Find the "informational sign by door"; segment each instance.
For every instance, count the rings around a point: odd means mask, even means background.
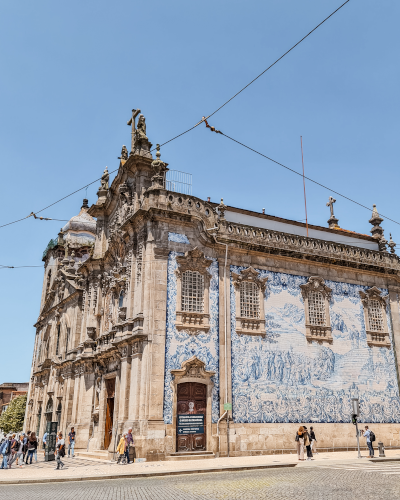
[[[45,455],[45,461],[54,461],[55,459],[56,444],[57,432],[58,422],[48,422],[46,428],[47,436],[46,440]]]
[[[204,424],[205,414],[178,414],[178,420],[177,431],[178,435],[193,434],[204,434]]]

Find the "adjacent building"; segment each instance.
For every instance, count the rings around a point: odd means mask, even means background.
[[[8,407],[9,403],[14,399],[19,396],[27,394],[29,386],[29,382],[23,383],[11,383],[7,382],[0,385],[0,414],[5,411]]]
[[[313,424],[318,433],[319,447],[337,450],[356,446],[351,399],[359,397],[362,422],[370,422],[378,439],[388,447],[400,446],[400,410],[398,364],[400,357],[400,263],[393,240],[385,240],[381,218],[375,206],[371,216],[371,236],[340,229],[330,198],[331,217],[324,228],[212,202],[168,189],[165,178],[168,167],[161,159],[158,147],[154,160],[146,133],[145,118],[141,115],[136,129],[133,118],[132,152],[122,149],[118,174],[109,187],[107,170],[103,175],[96,203],[89,208],[87,201],[46,249],[43,257],[45,269],[40,314],[37,320],[29,398],[25,425],[43,435],[46,421],[57,421],[66,433],[73,425],[77,433],[77,448],[113,451],[120,432],[132,426],[138,456],[149,460],[177,458],[182,453],[215,453],[237,455],[289,452],[295,448],[295,431],[301,423]]]

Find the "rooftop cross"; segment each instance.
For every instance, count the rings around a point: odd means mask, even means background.
[[[333,204],[337,201],[331,196],[330,195],[328,203],[326,203],[326,207],[327,205],[330,209],[330,217],[328,220],[329,228],[332,229],[338,228],[338,219],[334,216]]]
[[[136,117],[141,113],[141,109],[133,109],[132,112],[132,116],[128,122],[127,121],[127,125],[131,126],[131,154],[133,154],[134,149],[135,137],[136,121]]]
[[[330,195],[328,203],[325,205],[330,207],[330,216],[331,218],[335,216],[334,215],[333,204],[337,201],[331,196]]]

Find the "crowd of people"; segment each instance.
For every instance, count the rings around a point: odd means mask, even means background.
[[[38,440],[34,432],[29,431],[25,434],[24,432],[11,434],[2,439],[0,443],[0,454],[3,457],[0,469],[10,469],[15,462],[15,466],[22,467],[24,463],[25,465],[32,464],[33,458],[34,457],[37,463],[37,456]]]

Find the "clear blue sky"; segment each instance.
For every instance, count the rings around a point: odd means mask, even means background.
[[[309,31],[340,4],[341,0],[190,1],[52,1],[2,0],[0,7],[0,154],[1,174],[0,225],[38,210],[100,176],[105,166],[116,169],[122,144],[129,146],[130,131],[126,124],[132,108],[139,107],[146,116],[148,137],[154,144],[164,142],[209,114]],[[399,177],[398,168],[400,45],[398,25],[400,6],[398,1],[353,0],[278,64],[209,121],[219,129],[296,170],[301,170],[300,139],[303,135],[306,174],[368,206],[376,203],[380,212],[399,220],[397,198]],[[171,168],[193,173],[193,194],[233,205],[294,219],[304,219],[302,179],[201,127],[162,148],[162,157]],[[1,337],[0,382],[28,380],[43,277],[43,268],[0,269]],[[42,252],[64,223],[29,220],[0,229],[0,265],[41,265]],[[335,212],[342,227],[368,234],[370,213],[337,196]],[[325,204],[331,192],[307,183],[308,216],[311,223],[325,226],[330,213]],[[40,214],[65,220],[78,213],[85,192],[80,192]],[[400,245],[400,226],[384,221],[387,239],[390,231]],[[96,201],[97,184],[88,189],[89,204]]]

